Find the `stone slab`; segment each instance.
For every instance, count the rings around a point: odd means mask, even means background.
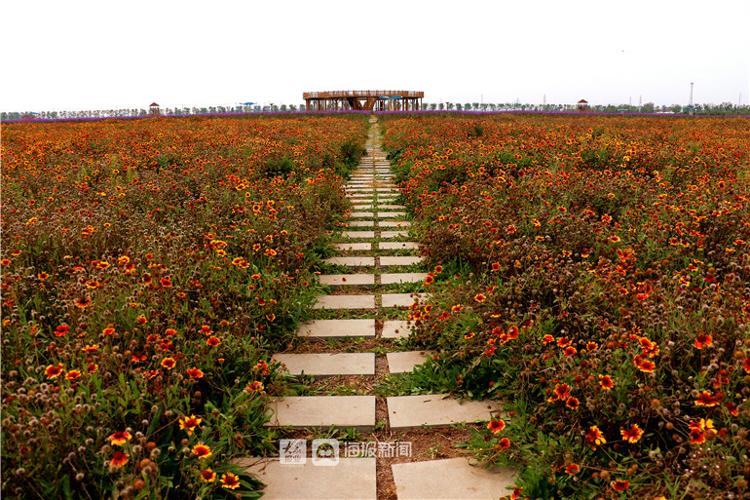
[[[405,237],[409,235],[408,231],[401,230],[398,230],[394,231],[381,231],[380,233],[380,237],[386,239],[392,238]]]
[[[342,231],[342,236],[348,238],[353,239],[357,239],[374,238],[375,234],[374,231]]]
[[[407,321],[393,320],[386,320],[383,324],[383,328],[381,333],[381,337],[390,339],[399,338],[405,338],[409,336],[411,329]]]
[[[320,283],[324,285],[335,286],[343,286],[347,285],[356,286],[361,286],[374,285],[374,274],[332,274],[330,275],[320,275],[319,278]]]
[[[372,243],[364,242],[358,243],[338,243],[333,245],[337,250],[344,251],[353,251],[372,250]]]
[[[329,258],[323,260],[326,264],[354,267],[373,267],[375,264],[375,258],[366,256],[338,256]]]
[[[347,222],[347,226],[350,227],[374,227],[375,223],[373,220],[358,220],[354,221],[351,221]]]
[[[359,212],[351,212],[350,214],[350,218],[373,218],[374,216],[374,212],[368,211],[370,212],[361,211]]]
[[[407,221],[390,221],[382,220],[378,222],[378,227],[390,227],[403,228],[407,228],[411,226],[411,222]]]
[[[378,209],[381,210],[405,210],[405,208],[403,205],[387,204],[380,204],[382,205],[378,205]]]
[[[374,295],[321,295],[317,300],[312,309],[371,309],[375,308]]]
[[[391,211],[389,212],[378,212],[378,218],[398,218],[405,217],[405,212],[401,211]]]
[[[285,365],[289,373],[296,375],[326,376],[341,375],[375,375],[375,353],[278,353],[273,355],[272,359]]]
[[[409,307],[414,303],[415,299],[412,294],[406,293],[395,293],[391,294],[382,294],[382,307]],[[416,294],[420,301],[424,294]]]
[[[364,430],[374,427],[375,421],[375,396],[299,396],[295,397],[272,398],[268,403],[267,410],[271,420],[265,425],[271,427],[314,428],[328,428],[332,426],[343,428],[353,427]]]
[[[386,354],[389,372],[392,373],[398,373],[411,372],[414,368],[414,367],[423,363],[430,357],[430,351],[406,351],[404,352],[392,352]]]
[[[391,465],[398,500],[495,500],[510,495],[513,491],[516,478],[512,468],[496,468],[489,470],[479,466],[472,466],[466,457],[457,458],[395,464]]]
[[[453,398],[446,394],[434,394],[430,395],[387,397],[388,415],[391,429],[399,429],[418,428],[424,426],[445,426],[460,423],[487,421],[500,412],[501,408],[499,402],[493,401],[461,401]]]
[[[307,322],[301,325],[297,331],[297,336],[302,337],[327,338],[362,337],[374,337],[376,324],[375,319],[336,319],[332,320],[318,320]]]
[[[256,458],[242,458],[235,462],[264,483],[263,500],[376,500],[376,458],[340,458],[337,466],[321,466],[312,463],[312,459],[308,458],[305,464],[281,464],[278,459]]]
[[[384,250],[402,250],[400,249],[408,250],[419,249],[419,244],[415,242],[405,242],[402,241],[398,242],[379,242],[379,249]]]
[[[425,257],[417,256],[380,256],[380,266],[405,266],[417,264],[422,263]]]
[[[387,273],[385,274],[381,274],[381,284],[412,283],[424,281],[427,276],[427,273]]]

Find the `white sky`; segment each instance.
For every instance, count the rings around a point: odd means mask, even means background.
[[[572,103],[583,97],[594,103],[653,102],[659,104],[688,103],[689,82],[695,81],[695,102],[733,102],[750,103],[750,0],[600,0],[428,1],[416,0],[340,1],[238,0],[234,1],[110,0],[11,0],[3,2],[0,14],[3,43],[0,85],[0,111],[125,108],[146,106],[154,100],[165,106],[231,105],[245,101],[300,104],[304,90],[369,89],[424,89],[425,101],[480,102],[531,102]]]

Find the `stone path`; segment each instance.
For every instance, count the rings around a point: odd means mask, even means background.
[[[389,163],[381,148],[379,126],[373,116],[364,158],[345,188],[353,206],[346,227],[334,248],[340,254],[325,260],[336,272],[319,276],[321,284],[328,286],[330,293],[319,297],[313,308],[336,319],[319,319],[304,323],[296,333],[308,342],[356,339],[367,339],[381,345],[379,352],[294,352],[274,354],[274,359],[284,364],[291,374],[334,380],[344,377],[372,381],[393,374],[409,372],[429,358],[430,352],[397,351],[397,341],[409,335],[409,325],[402,312],[416,301],[424,301],[427,294],[387,293],[385,289],[423,281],[427,275],[424,271],[418,243],[410,240],[405,207],[397,203],[399,194],[393,182]],[[494,499],[510,494],[514,478],[511,471],[490,471],[471,465],[466,457],[443,460],[425,460],[407,457],[405,464],[382,458],[340,458],[336,466],[315,465],[310,455],[305,464],[291,465],[279,463],[278,459],[245,458],[241,463],[267,484],[263,498],[333,499],[418,498]],[[442,394],[387,397],[377,397],[372,393],[341,396],[333,387],[332,394],[276,398],[269,405],[270,417],[269,426],[287,429],[351,429],[386,432],[390,442],[407,441],[414,429],[443,428],[456,424],[488,421],[501,410],[496,402],[459,401]],[[379,435],[359,436],[362,441],[380,440]],[[420,449],[429,448],[431,443],[419,442],[412,445]],[[419,439],[432,440],[429,433]]]

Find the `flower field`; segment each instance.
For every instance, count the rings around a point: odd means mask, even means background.
[[[546,498],[744,498],[750,479],[750,254],[750,128],[746,119],[670,119],[636,117],[438,116],[389,116],[384,120],[385,144],[396,166],[406,204],[414,214],[414,228],[435,270],[426,279],[430,301],[410,311],[417,326],[414,346],[438,351],[434,360],[413,373],[423,389],[457,391],[473,397],[505,400],[508,414],[474,435],[469,446],[485,461],[516,466],[521,472],[515,497]]]
[[[285,345],[313,302],[317,289],[311,277],[328,237],[326,231],[347,205],[340,179],[358,161],[367,126],[365,116],[331,117],[188,118],[41,124],[6,124],[2,126],[2,433],[3,495],[27,498],[181,497],[255,495],[255,481],[230,464],[232,457],[267,451],[275,445],[264,425],[264,396],[275,392],[277,366],[269,363],[270,350]]]

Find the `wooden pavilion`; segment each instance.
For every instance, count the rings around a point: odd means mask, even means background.
[[[304,92],[303,97],[306,104],[306,110],[311,112],[320,111],[335,111],[358,110],[378,111],[395,110],[409,111],[421,109],[424,91],[394,90],[346,90],[344,91],[332,91]]]

